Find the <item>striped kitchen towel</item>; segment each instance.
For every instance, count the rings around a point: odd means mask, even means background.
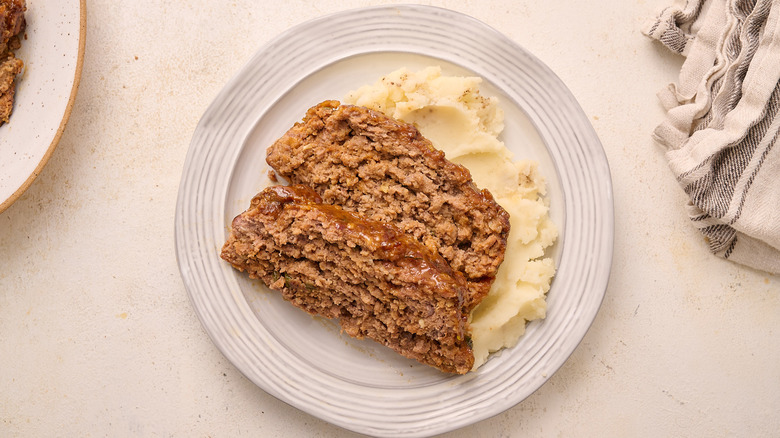
[[[654,138],[665,147],[669,166],[689,198],[687,209],[693,223],[705,237],[713,253],[730,260],[775,274],[780,273],[780,108],[780,0],[678,0],[675,4],[665,9],[642,31],[685,57],[677,83],[659,93],[659,98],[668,112],[665,120],[653,133]]]

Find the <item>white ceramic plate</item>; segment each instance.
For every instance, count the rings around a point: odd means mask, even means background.
[[[184,168],[176,211],[175,230],[177,254],[182,277],[201,322],[218,348],[247,377],[270,394],[313,415],[353,431],[376,436],[411,437],[441,433],[493,416],[517,404],[541,386],[565,361],[583,338],[598,310],[606,288],[612,256],[613,224],[611,185],[608,166],[598,138],[572,95],[554,74],[530,54],[481,22],[452,11],[422,6],[396,6],[355,10],[322,18],[291,29],[260,50],[214,100],[196,128]],[[445,74],[477,74],[486,80],[481,92],[500,97],[506,116],[505,142],[519,157],[537,159],[548,181],[551,215],[562,231],[553,253],[559,268],[548,297],[548,318],[531,324],[518,345],[493,356],[478,372],[460,376],[446,375],[398,355],[371,341],[358,341],[341,334],[335,322],[309,316],[218,259],[232,217],[246,209],[252,196],[268,183],[264,149],[304,115],[306,109],[324,99],[336,98],[401,66],[413,68],[440,64]]]
[[[15,54],[26,63],[23,72],[17,81],[14,110],[9,122],[0,127],[0,212],[4,211],[26,190],[41,171],[58,143],[69,117],[75,98],[80,78],[86,37],[86,0],[27,0],[27,26],[21,49]]]

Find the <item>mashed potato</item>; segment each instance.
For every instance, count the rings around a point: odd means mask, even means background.
[[[544,257],[545,249],[553,244],[557,236],[557,229],[549,219],[544,181],[537,171],[536,163],[528,161],[512,161],[512,154],[498,137],[503,129],[503,115],[496,98],[479,95],[480,77],[443,77],[439,67],[430,67],[417,72],[401,69],[386,75],[373,85],[367,85],[349,93],[344,102],[379,110],[396,119],[413,124],[450,160],[469,169],[476,184],[481,188],[487,188],[510,215],[511,228],[507,244],[506,255],[489,294],[470,316],[475,365],[474,370],[486,361],[489,353],[515,345],[525,331],[526,322],[546,317],[545,295],[549,288],[555,269],[553,259]]]

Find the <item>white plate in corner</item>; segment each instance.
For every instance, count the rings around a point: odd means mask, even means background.
[[[69,117],[77,92],[81,74],[86,36],[86,0],[28,0],[25,16],[27,22],[21,49],[16,52],[16,57],[25,62],[24,70],[17,80],[14,109],[9,121],[0,127],[0,213],[16,201],[31,184],[41,171],[56,147]]]
[[[193,135],[181,180],[175,219],[176,250],[181,274],[199,319],[217,347],[245,375],[266,392],[310,414],[350,430],[372,436],[417,437],[443,433],[501,413],[536,391],[568,358],[585,335],[597,313],[606,289],[612,257],[613,215],[611,180],[603,149],[585,114],[561,80],[535,57],[483,23],[453,11],[425,6],[383,6],[349,11],[321,18],[290,29],[261,49],[225,87],[204,114]],[[429,65],[441,65],[444,74],[476,74],[485,80],[482,93],[499,97],[507,118],[503,139],[517,157],[536,159],[547,180],[552,218],[561,231],[554,253],[558,271],[548,295],[547,319],[531,323],[518,345],[493,356],[475,373],[454,377],[406,359],[375,343],[355,340],[341,334],[335,322],[309,316],[224,263],[218,256],[232,218],[247,207],[250,199],[267,183],[266,147],[303,116],[307,108],[325,99],[340,99],[346,92],[403,66],[413,69]]]

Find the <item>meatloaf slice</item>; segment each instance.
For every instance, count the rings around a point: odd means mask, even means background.
[[[438,255],[392,225],[366,219],[335,206],[325,204],[313,190],[304,186],[271,186],[255,196],[249,209],[234,219],[229,237],[222,249],[221,257],[252,278],[259,278],[270,288],[281,291],[284,298],[310,313],[338,319],[345,333],[357,338],[370,338],[383,344],[403,355],[448,372],[463,374],[472,368],[474,359],[468,335],[467,315],[463,314],[463,298],[467,290],[465,280]]]
[[[397,121],[380,113],[360,106],[342,105],[336,101],[327,101],[309,109],[303,121],[298,123],[267,149],[267,163],[278,173],[294,184],[303,184],[312,187],[325,202],[362,215],[373,220],[393,224],[442,256],[456,270],[464,274],[470,286],[465,305],[468,311],[486,295],[503,259],[510,225],[507,212],[496,203],[489,191],[476,189],[468,170],[445,159],[444,153],[438,150],[412,125]]]

